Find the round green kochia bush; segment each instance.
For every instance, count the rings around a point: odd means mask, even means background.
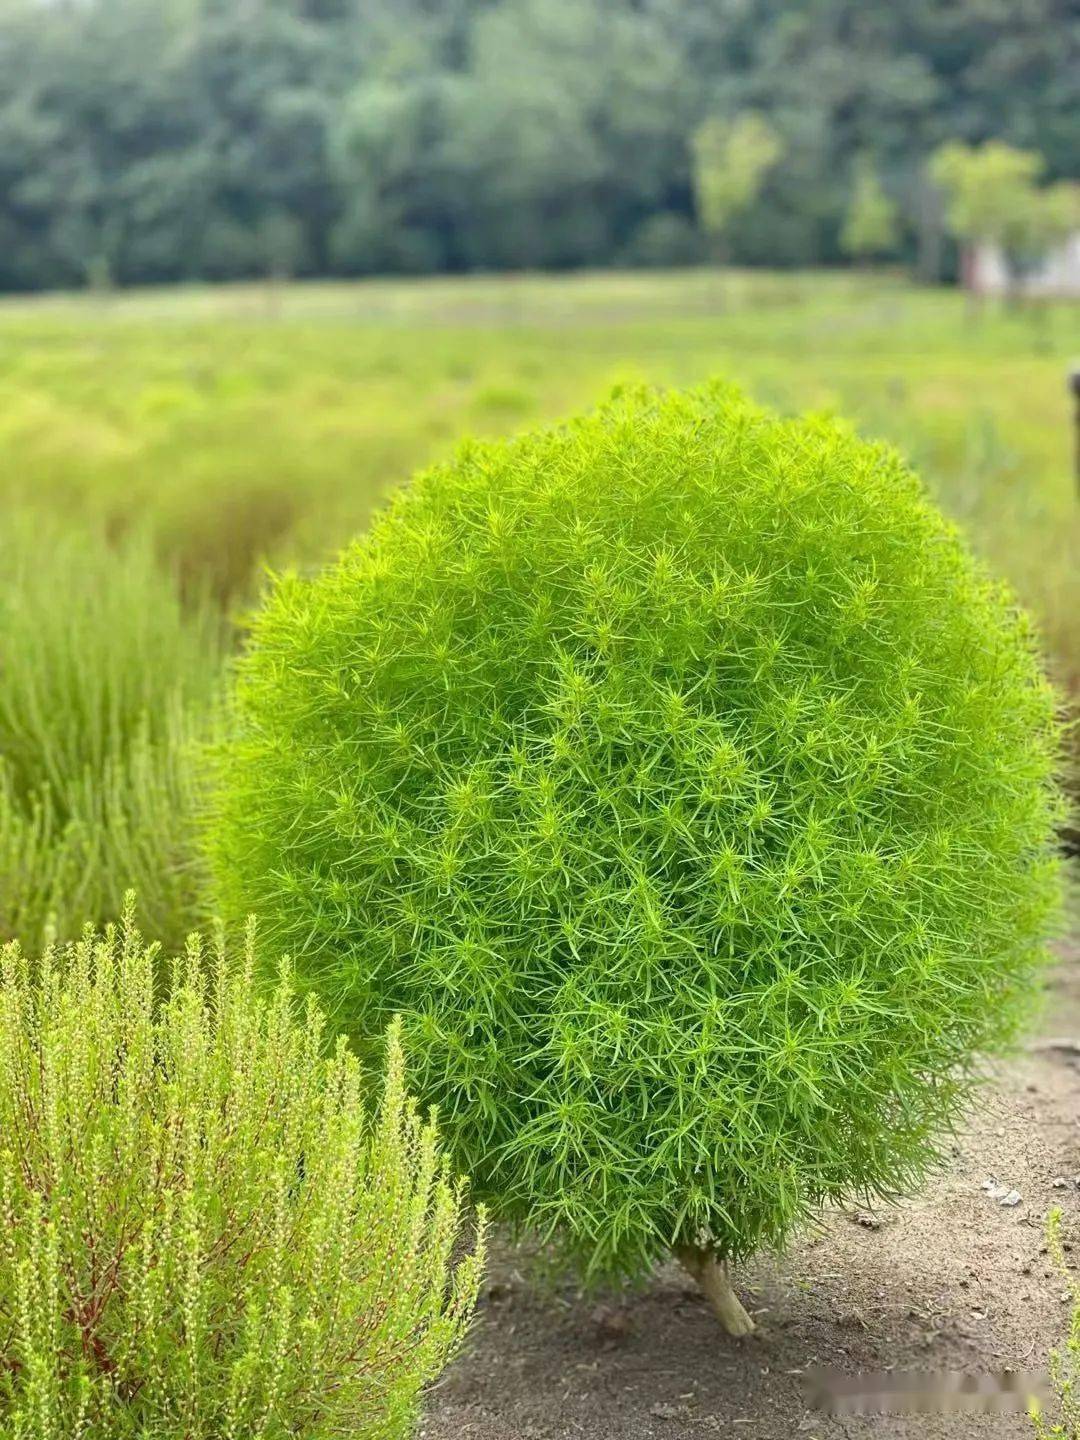
[[[434,1124],[422,1121],[407,1096],[397,1026],[391,1028],[381,1105],[370,1113],[359,1063],[343,1041],[326,1054],[323,1017],[314,1001],[298,1007],[285,970],[268,998],[255,996],[253,938],[235,958],[190,941],[165,998],[156,993],[157,947],[144,945],[133,927],[129,903],[122,932],[110,929],[31,962],[13,941],[0,952],[0,1435],[17,1440],[314,1440],[345,1434],[358,1440],[396,1440],[411,1433],[421,1387],[439,1373],[460,1338],[476,1294],[483,1261],[483,1237],[455,1263],[463,1194],[440,1156]]]
[[[1007,1043],[1030,996],[1058,886],[1054,855],[1056,708],[1024,617],[982,571],[897,456],[826,420],[781,421],[719,385],[687,393],[628,392],[570,425],[499,444],[470,444],[398,495],[369,534],[317,579],[281,578],[258,617],[237,678],[231,738],[221,755],[210,843],[221,905],[234,917],[256,908],[348,1030],[371,1037],[399,1011],[419,1093],[437,1103],[453,1153],[499,1216],[558,1235],[595,1271],[639,1269],[673,1245],[734,1259],[785,1239],[794,1224],[828,1198],[905,1191],[918,1180],[975,1076],[975,1054]]]

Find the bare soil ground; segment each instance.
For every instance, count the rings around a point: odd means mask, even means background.
[[[805,1390],[807,1369],[823,1365],[851,1374],[889,1371],[951,1371],[979,1377],[1012,1370],[1044,1370],[1048,1348],[1061,1339],[1068,1314],[1063,1285],[1044,1249],[1045,1216],[1052,1205],[1061,1205],[1080,1254],[1080,1052],[1046,1043],[1056,1037],[1080,1039],[1080,946],[1073,944],[1064,954],[1038,1038],[1024,1055],[1004,1068],[954,1147],[951,1163],[917,1199],[871,1213],[854,1209],[832,1212],[781,1259],[764,1258],[736,1276],[736,1284],[760,1328],[748,1341],[726,1339],[687,1277],[674,1265],[662,1269],[644,1292],[584,1296],[571,1285],[537,1284],[514,1249],[496,1249],[477,1326],[467,1350],[432,1396],[420,1434],[428,1440],[703,1440],[719,1436],[740,1440],[859,1440],[871,1436],[894,1440],[1031,1440],[1031,1425],[1022,1411],[831,1415],[811,1406]]]

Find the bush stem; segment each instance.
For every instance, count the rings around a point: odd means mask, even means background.
[[[676,1250],[677,1258],[698,1284],[727,1334],[737,1338],[754,1333],[755,1324],[739,1300],[731,1284],[726,1261],[717,1257],[713,1250],[692,1245],[681,1245]]]

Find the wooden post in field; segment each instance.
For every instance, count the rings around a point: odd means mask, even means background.
[[[1074,455],[1075,476],[1078,492],[1080,494],[1080,364],[1073,367],[1069,375],[1069,388],[1074,400],[1075,450]]]

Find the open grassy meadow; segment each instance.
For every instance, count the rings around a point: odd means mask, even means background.
[[[1080,309],[1065,304],[972,310],[961,295],[870,273],[791,274],[684,272],[164,290],[0,301],[0,942],[18,936],[28,948],[117,915],[125,888],[135,887],[142,927],[169,951],[210,915],[203,855],[208,751],[220,741],[224,678],[267,566],[317,566],[363,528],[386,491],[469,436],[500,437],[589,407],[620,382],[688,385],[720,374],[781,412],[828,411],[899,447],[980,552],[1038,617],[1052,670],[1074,697],[1080,688],[1080,515],[1068,370],[1080,357]],[[640,1291],[586,1295],[558,1273],[546,1288],[524,1279],[520,1252],[499,1241],[470,1351],[429,1401],[422,1431],[431,1440],[651,1440],[731,1433],[780,1440],[811,1425],[822,1440],[915,1434],[905,1419],[810,1417],[802,1376],[819,1362],[870,1372],[939,1370],[982,1375],[1037,1366],[1062,1327],[1062,1285],[1043,1240],[1049,1205],[1076,1206],[1076,1042],[1054,1038],[1005,1071],[990,1108],[946,1150],[944,1170],[920,1199],[871,1211],[836,1207],[782,1260],[758,1259],[739,1273],[759,1338],[727,1349],[688,1279],[669,1265]],[[1030,1436],[1028,1417],[1018,1412],[939,1416],[940,1440]],[[1080,1025],[1074,962],[1053,982],[1053,1036]]]
[[[694,271],[183,289],[0,301],[0,603],[7,647],[0,696],[0,929],[9,934],[69,929],[114,905],[125,885],[137,883],[144,915],[168,941],[200,917],[196,826],[198,749],[212,730],[223,660],[268,565],[317,565],[363,528],[381,495],[467,435],[500,436],[589,407],[620,381],[689,384],[717,374],[735,379],[757,399],[784,411],[829,410],[901,448],[994,569],[1010,579],[1041,622],[1054,669],[1069,689],[1080,677],[1080,520],[1066,372],[1080,341],[1080,313],[1069,305],[971,311],[961,295],[878,275]]]
[[[359,530],[385,488],[448,451],[462,435],[500,435],[589,406],[620,380],[686,384],[721,373],[780,410],[828,409],[848,416],[865,434],[889,438],[920,468],[938,498],[1038,614],[1063,675],[1080,674],[1080,510],[1072,468],[1072,428],[1065,374],[1080,347],[1080,314],[1075,306],[998,309],[973,317],[959,293],[918,289],[898,279],[843,274],[721,274],[699,271],[150,291],[100,298],[50,298],[0,303],[0,477],[5,514],[26,507],[116,536],[134,527],[148,527],[163,558],[178,564],[189,587],[206,584],[229,604],[250,596],[262,560],[316,562]]]

